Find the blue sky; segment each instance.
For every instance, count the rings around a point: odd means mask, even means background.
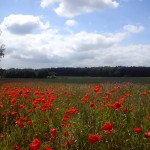
[[[6,45],[5,57],[1,59],[0,67],[5,68],[36,68],[59,67],[76,67],[109,66],[150,66],[150,40],[150,13],[149,9],[150,5],[150,0],[78,0],[74,1],[68,0],[0,0],[0,29],[2,30],[2,34],[0,38],[0,42]]]

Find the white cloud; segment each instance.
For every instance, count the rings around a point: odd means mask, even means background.
[[[3,22],[1,24],[1,28],[9,31],[10,32],[14,34],[18,34],[22,35],[31,33],[37,29],[45,29],[49,28],[49,23],[45,23],[45,24],[41,21],[39,16],[25,15],[20,14],[18,15],[13,14],[9,15],[10,16],[4,18]]]
[[[6,68],[12,68],[10,67],[19,68],[30,68],[28,67],[34,68],[51,67],[82,66],[80,67],[89,66],[97,66],[108,65],[112,66],[119,65],[146,65],[150,61],[149,54],[150,56],[149,48],[150,50],[150,45],[133,45],[124,47],[119,46],[119,43],[126,39],[129,35],[129,30],[122,30],[122,32],[105,34],[96,33],[83,31],[76,33],[69,34],[63,35],[59,33],[56,29],[45,29],[43,32],[43,28],[40,28],[42,32],[37,32],[36,34],[29,32],[27,32],[31,34],[24,34],[24,36],[18,36],[12,32],[10,32],[10,28],[5,28],[1,37],[6,46],[6,51],[4,59],[1,60],[1,67]],[[1,25],[1,27],[4,23],[4,20]],[[41,21],[40,22],[41,24],[45,24]]]
[[[48,6],[60,1],[61,0],[41,0],[41,2],[40,6],[43,8],[49,7]]]
[[[119,6],[119,3],[117,1],[109,0],[41,0],[41,7],[45,8],[46,7],[47,7],[52,4],[57,3],[58,3],[58,7],[57,7],[54,9],[57,15],[62,16],[68,17],[72,17],[77,16],[84,13],[89,13],[91,12],[103,10],[109,8],[115,8]]]
[[[125,31],[132,33],[136,33],[140,32],[144,30],[144,27],[142,26],[128,25],[126,25],[123,27]]]
[[[77,25],[77,22],[75,20],[71,19],[69,20],[68,20],[64,23],[68,26],[73,26]]]

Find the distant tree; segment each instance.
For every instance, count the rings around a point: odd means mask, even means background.
[[[54,72],[49,72],[47,78],[51,79],[55,79],[56,77],[56,73]]]
[[[4,44],[0,44],[0,58],[3,57],[4,57],[5,45]],[[0,36],[2,32],[0,30]]]

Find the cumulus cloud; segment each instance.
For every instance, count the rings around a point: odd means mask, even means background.
[[[58,3],[58,7],[57,7],[53,10],[55,11],[57,15],[68,17],[72,17],[77,16],[84,13],[89,13],[91,12],[103,10],[109,8],[115,8],[119,6],[119,3],[117,1],[109,0],[41,0],[41,7],[45,8],[46,7],[47,7],[52,4],[57,3]]]
[[[87,51],[85,52],[90,51],[97,50],[101,48],[107,48],[112,46],[118,43],[123,40],[126,36],[126,33],[119,33],[113,34],[106,36],[101,34],[95,33],[90,32],[92,33],[90,33],[85,31],[81,31],[81,32],[74,34],[73,34],[69,36],[64,39],[66,43],[70,43],[70,44],[66,46],[69,46],[69,49],[71,49],[75,51]]]
[[[24,34],[24,36],[18,36],[11,32],[7,32],[7,30],[10,31],[10,28],[6,28],[2,35],[3,41],[7,47],[4,59],[1,60],[1,64],[3,68],[12,68],[10,67],[19,68],[26,68],[33,67],[31,68],[54,67],[67,67],[72,66],[76,67],[79,66],[83,67],[88,66],[97,66],[108,65],[112,66],[119,65],[136,65],[146,65],[149,60],[150,62],[149,54],[150,56],[149,48],[150,50],[150,45],[135,45],[123,47],[119,46],[119,43],[126,39],[128,37],[129,31],[124,30],[124,27],[121,32],[115,33],[104,34],[82,31],[77,33],[67,34],[63,35],[56,30],[51,29],[47,29],[42,32],[39,32],[35,34]]]
[[[128,25],[126,25],[123,27],[125,31],[132,33],[136,33],[140,32],[144,30],[144,27],[142,26]]]
[[[43,8],[49,7],[48,6],[60,1],[62,0],[41,0],[40,6]]]
[[[77,22],[75,20],[71,19],[69,21],[68,19],[65,23],[66,25],[71,27],[72,26],[78,25],[77,24]]]
[[[39,16],[25,15],[19,14],[19,15],[12,14],[4,18],[3,22],[1,24],[1,28],[7,30],[12,33],[15,34],[23,35],[26,34],[32,33],[34,30],[39,29],[45,29],[49,28],[49,23],[45,23],[45,24],[41,21]]]

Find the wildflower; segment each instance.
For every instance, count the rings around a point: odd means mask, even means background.
[[[44,149],[42,150],[52,150],[52,148],[50,147],[44,147]]]
[[[140,94],[145,95],[147,94],[147,93],[145,91]]]
[[[12,104],[16,103],[16,98],[12,98],[11,102]]]
[[[94,107],[94,103],[91,102],[90,105],[90,107]]]
[[[43,120],[40,122],[45,123],[49,123],[49,121],[47,120]]]
[[[62,121],[67,122],[69,120],[69,116],[68,115],[64,115],[62,119]]]
[[[24,104],[20,104],[19,107],[21,109],[25,107]]]
[[[48,132],[46,132],[44,133],[45,137],[49,136]]]
[[[14,148],[14,150],[21,150],[21,148],[19,146],[15,145]]]
[[[20,117],[20,119],[19,117],[20,121],[25,121],[27,119],[24,117]]]
[[[0,102],[0,108],[4,107],[3,106],[2,102]]]
[[[127,108],[126,107],[121,110],[125,113],[126,111],[127,113]]]
[[[55,100],[55,97],[54,96],[50,96],[49,99],[50,102]]]
[[[50,141],[53,142],[55,141],[55,137],[53,135],[51,138],[50,136]]]
[[[91,98],[90,97],[89,94],[85,94],[84,98],[85,97],[87,99]]]
[[[25,100],[27,97],[28,99],[28,94],[26,92],[24,95]]]
[[[119,103],[123,103],[125,99],[124,97],[123,97],[119,99]]]
[[[12,111],[11,114],[12,115],[16,115],[18,113],[16,111]]]
[[[118,110],[121,106],[122,105],[118,102],[116,102],[113,104],[113,108],[116,110]]]
[[[56,129],[54,128],[53,127],[50,131],[51,135],[56,135]]]
[[[100,85],[99,87],[98,85],[94,87],[94,91],[95,93],[99,91],[100,87]]]
[[[32,121],[30,120],[31,121],[27,121],[27,124],[31,126],[32,125]]]
[[[91,144],[93,144],[99,141],[100,139],[101,141],[102,136],[94,135],[90,135],[89,134],[88,139]]]
[[[66,142],[66,146],[68,146],[68,148],[71,144],[71,141],[67,140]]]
[[[23,128],[24,126],[22,122],[17,120],[16,123],[17,124],[19,128]]]
[[[20,96],[23,92],[22,89],[21,89],[18,91],[18,92]]]
[[[66,110],[66,112],[64,113],[69,114],[74,114],[78,111],[77,110],[76,108],[72,108],[71,110]]]
[[[102,127],[101,129],[107,133],[111,134],[112,132],[113,127],[111,123],[109,122],[107,123],[105,123]]]
[[[67,127],[68,125],[68,127],[72,127],[72,124],[68,123]]]
[[[143,130],[140,128],[135,128],[133,129],[135,133],[139,133]]]
[[[64,131],[64,136],[67,137],[68,137],[69,133],[68,135],[68,131]]]
[[[46,111],[47,107],[45,106],[41,106],[40,109],[42,111]]]
[[[144,136],[146,138],[150,138],[150,131],[149,131],[145,133]]]
[[[62,127],[66,127],[66,125],[62,123],[61,126]]]
[[[0,139],[3,139],[4,137],[4,135],[2,134],[0,134]]]
[[[27,114],[31,113],[32,110],[30,109],[26,111],[29,113]]]
[[[38,140],[37,138],[33,140],[31,144],[29,144],[29,149],[32,150],[38,150],[40,146],[41,142],[40,143],[39,138]]]

